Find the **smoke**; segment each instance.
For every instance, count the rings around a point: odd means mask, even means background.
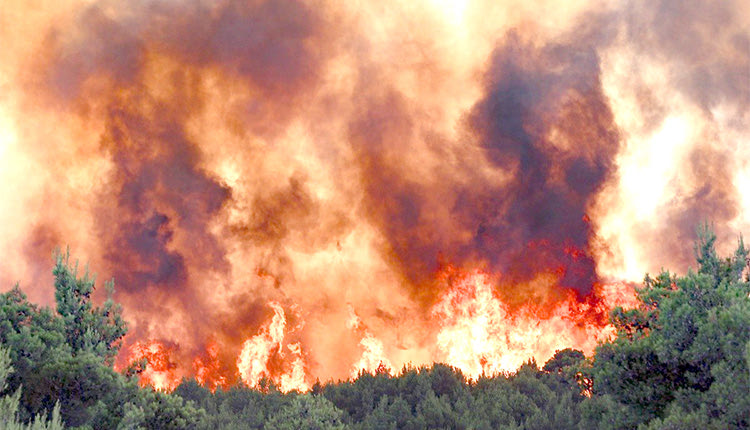
[[[604,72],[610,81],[605,83],[620,128],[626,132],[626,144],[618,156],[620,181],[610,183],[599,196],[599,231],[615,256],[613,260],[602,258],[599,265],[601,272],[618,273],[633,277],[646,270],[653,272],[663,266],[684,269],[694,261],[690,248],[682,245],[696,239],[696,225],[708,221],[714,224],[722,245],[732,247],[737,233],[747,229],[747,201],[742,196],[748,153],[743,141],[747,139],[750,91],[750,41],[748,33],[747,5],[733,1],[717,4],[699,1],[682,2],[665,0],[656,2],[630,2],[609,16],[606,26],[616,35],[601,51],[607,65]]]
[[[609,177],[619,145],[619,135],[601,87],[599,61],[596,51],[581,44],[552,44],[536,49],[522,43],[512,32],[505,43],[494,52],[486,80],[487,94],[473,109],[470,121],[490,161],[499,168],[512,172],[512,179],[492,194],[501,206],[488,214],[479,226],[474,242],[483,253],[493,256],[503,272],[517,273],[523,280],[547,269],[563,265],[564,275],[560,282],[563,286],[576,288],[583,294],[587,294],[596,281],[595,264],[589,249],[593,234],[588,221],[588,207],[593,197]]]
[[[593,197],[609,177],[620,140],[601,86],[599,61],[595,51],[570,44],[552,44],[538,48],[522,41],[513,31],[497,43],[484,78],[484,94],[466,114],[467,132],[457,144],[441,141],[436,132],[423,125],[422,112],[414,112],[401,95],[391,88],[375,94],[350,125],[350,134],[363,174],[366,211],[386,239],[385,257],[402,271],[407,282],[418,289],[422,297],[441,260],[461,265],[481,265],[506,275],[511,284],[530,280],[543,271],[563,270],[561,286],[577,289],[584,297],[598,280],[589,246],[593,233],[586,214]],[[487,177],[473,171],[476,162],[485,163],[494,173]],[[416,135],[426,141],[424,148],[404,145]],[[432,165],[426,169],[415,164],[428,159]],[[415,176],[415,169],[428,171]],[[475,146],[464,153],[461,148]],[[412,151],[420,151],[419,160]]]
[[[323,1],[129,1],[65,2],[31,10],[22,2],[11,3],[0,15],[0,36],[9,46],[0,56],[0,178],[3,182],[0,210],[0,281],[9,286],[18,279],[36,301],[51,302],[50,256],[55,247],[67,245],[105,279],[114,277],[131,329],[128,342],[144,351],[169,351],[178,367],[169,372],[231,382],[241,375],[268,374],[292,386],[320,378],[350,376],[354,363],[389,363],[393,368],[455,357],[435,344],[454,345],[445,333],[464,333],[444,324],[461,318],[434,309],[475,309],[445,300],[481,293],[488,303],[475,303],[498,323],[515,318],[513,327],[533,326],[533,319],[601,327],[608,293],[601,285],[613,279],[636,280],[663,265],[680,271],[688,267],[696,225],[705,220],[714,221],[723,242],[748,225],[750,202],[740,190],[750,177],[747,147],[750,92],[750,47],[746,7],[740,2],[671,1],[573,4],[564,15],[547,3],[446,2],[337,4]],[[240,353],[245,357],[268,357],[267,369],[237,369]],[[262,354],[242,348],[268,338],[273,347]],[[547,341],[537,355],[557,346]],[[153,339],[169,347],[146,346]],[[509,333],[496,327],[486,333]]]

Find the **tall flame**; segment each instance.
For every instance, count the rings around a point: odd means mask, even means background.
[[[286,329],[286,320],[284,311],[280,304],[275,302],[270,302],[269,306],[273,309],[274,314],[270,322],[261,328],[260,333],[246,340],[243,344],[237,362],[237,366],[241,378],[249,387],[258,387],[263,377],[272,380],[279,384],[280,391],[285,392],[294,390],[303,391],[309,390],[309,385],[306,381],[307,377],[304,368],[300,343],[285,343]],[[283,362],[287,355],[291,356],[292,360],[287,369],[274,373],[271,366],[272,362],[277,361]]]
[[[383,343],[369,332],[355,312],[351,305],[348,306],[350,316],[347,325],[349,328],[361,332],[362,336],[358,344],[362,349],[362,356],[354,363],[351,374],[351,378],[355,378],[362,372],[367,372],[371,373],[380,372],[384,372],[393,373],[393,367],[389,360],[384,353],[384,347]]]
[[[477,270],[464,274],[454,275],[449,288],[432,310],[440,329],[437,335],[437,345],[445,362],[460,369],[470,378],[513,371],[532,358],[542,363],[552,357],[556,351],[572,346],[590,353],[606,331],[600,326],[587,321],[591,312],[598,312],[589,305],[578,302],[572,293],[567,300],[556,303],[552,309],[539,308],[532,303],[524,304],[521,308],[512,310],[495,293],[495,285],[488,274]],[[619,293],[617,297],[609,296],[613,306],[629,306],[632,302],[623,290],[610,288]]]

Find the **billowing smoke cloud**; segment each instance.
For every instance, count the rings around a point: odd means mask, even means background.
[[[138,300],[138,308],[147,315],[178,313],[192,315],[187,321],[190,331],[197,333],[212,329],[209,316],[204,310],[208,308],[205,295],[192,280],[190,272],[227,274],[229,266],[217,237],[209,231],[211,221],[230,197],[230,191],[198,166],[200,156],[198,148],[185,134],[182,124],[185,120],[176,101],[169,104],[150,101],[135,90],[135,96],[110,101],[107,111],[105,132],[102,136],[102,148],[113,162],[113,173],[99,197],[103,205],[97,212],[97,227],[104,251],[103,255],[122,292]]]
[[[747,5],[732,1],[719,4],[700,1],[683,2],[664,0],[655,2],[631,2],[609,16],[605,26],[617,35],[602,48],[613,88],[609,91],[619,123],[629,141],[619,155],[620,179],[600,195],[601,213],[599,224],[605,227],[600,231],[617,256],[616,271],[636,276],[638,271],[657,271],[661,266],[685,268],[693,261],[691,247],[681,245],[696,239],[696,225],[712,221],[724,246],[731,247],[739,231],[747,230],[747,200],[742,195],[748,151],[743,143],[747,138],[750,95],[750,40]]]
[[[471,172],[473,160],[457,160],[445,152],[447,146],[438,139],[429,143],[427,150],[437,162],[426,177],[411,176],[410,147],[403,141],[425,131],[418,114],[411,111],[401,95],[391,89],[375,94],[351,125],[350,134],[362,166],[366,197],[366,210],[379,225],[388,243],[386,250],[394,264],[402,270],[412,285],[422,287],[433,278],[441,259],[458,264],[484,264],[507,275],[511,281],[528,281],[541,272],[560,270],[565,273],[560,282],[562,286],[579,290],[582,296],[589,293],[597,279],[594,261],[588,247],[593,233],[588,221],[587,210],[592,198],[608,178],[618,149],[619,136],[601,86],[598,56],[593,49],[569,44],[552,44],[538,48],[521,41],[517,33],[511,33],[499,42],[484,78],[484,94],[467,115],[468,134],[459,145],[476,145],[491,166],[507,178],[500,181]]]
[[[239,374],[269,374],[285,385],[304,387],[304,379],[350,376],[354,363],[423,363],[455,356],[435,346],[436,332],[447,346],[444,323],[459,318],[447,311],[467,308],[443,301],[473,291],[498,307],[487,315],[509,315],[516,327],[540,327],[517,323],[524,317],[601,328],[606,293],[602,285],[614,278],[634,280],[664,264],[684,270],[697,223],[714,220],[723,239],[747,225],[750,201],[738,191],[750,177],[747,165],[750,41],[741,2],[632,2],[603,7],[582,2],[554,21],[536,12],[550,5],[424,2],[416,9],[393,1],[349,5],[320,1],[223,1],[215,2],[69,2],[43,12],[26,11],[21,1],[0,18],[0,36],[10,41],[6,53],[0,53],[0,85],[9,90],[0,100],[1,172],[6,197],[0,205],[5,257],[0,280],[32,279],[32,297],[49,301],[49,258],[54,247],[68,244],[104,278],[114,277],[132,327],[129,344],[155,339],[169,346],[179,373],[232,382]],[[248,357],[268,357],[267,369],[236,369],[240,350]],[[15,14],[28,20],[28,32],[13,24]],[[523,349],[546,355],[557,344]],[[467,273],[485,272],[474,285]],[[566,315],[565,306],[588,308]]]
[[[599,57],[594,50],[584,44],[575,45],[551,44],[536,50],[520,42],[515,34],[511,34],[506,43],[495,51],[487,78],[487,94],[472,111],[471,123],[491,162],[502,169],[512,172],[512,179],[492,196],[503,205],[483,221],[474,240],[478,249],[495,258],[496,263],[505,271],[525,277],[562,265],[564,275],[560,282],[564,286],[576,288],[586,295],[597,280],[594,261],[589,250],[593,232],[589,224],[588,208],[592,198],[612,172],[613,160],[618,148],[619,136],[600,81]]]
[[[248,263],[256,266],[259,274],[271,275],[277,288],[291,270],[282,242],[286,231],[317,203],[305,195],[304,179],[290,178],[288,187],[280,191],[252,190],[246,217],[219,227],[228,206],[241,206],[246,203],[232,199],[232,189],[215,174],[206,170],[203,159],[206,143],[190,135],[189,122],[205,110],[211,83],[206,75],[215,71],[223,79],[240,81],[247,98],[232,105],[241,119],[235,134],[273,135],[289,118],[299,97],[314,89],[318,70],[325,61],[321,42],[320,19],[310,5],[295,2],[244,2],[228,1],[209,6],[198,4],[134,2],[126,7],[115,2],[97,2],[74,13],[69,27],[55,25],[46,34],[37,80],[30,84],[67,108],[82,110],[86,122],[101,125],[98,153],[109,161],[108,176],[98,185],[92,215],[100,254],[94,260],[116,279],[120,295],[133,314],[132,338],[171,338],[163,332],[178,326],[181,333],[173,338],[193,355],[215,336],[238,347],[246,333],[227,333],[231,339],[221,338],[230,329],[221,325],[230,320],[249,330],[259,325],[267,313],[258,302],[266,299],[232,293],[236,316],[223,314],[211,304],[213,297],[204,279],[231,279],[231,269],[222,235],[234,236],[252,246],[269,248],[262,260]],[[29,248],[42,265],[62,239],[60,233],[49,239],[56,222],[48,220],[49,226],[38,227]],[[255,148],[234,147],[235,152],[250,152]],[[316,222],[315,213],[311,213],[307,224]],[[160,320],[173,321],[167,327]]]

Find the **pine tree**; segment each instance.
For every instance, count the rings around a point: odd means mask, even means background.
[[[102,307],[93,307],[91,296],[95,289],[95,279],[91,277],[87,268],[82,277],[78,278],[78,262],[71,266],[69,249],[65,254],[57,253],[55,257],[56,262],[53,272],[55,280],[55,297],[57,305],[57,311],[64,320],[67,344],[72,348],[74,356],[85,350],[103,358],[108,365],[112,365],[115,358],[121,346],[122,340],[127,331],[127,325],[122,316],[122,310],[120,305],[115,303],[113,299],[114,291],[114,281],[106,283],[107,299]]]

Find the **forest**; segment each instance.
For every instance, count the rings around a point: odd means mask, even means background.
[[[86,270],[83,275],[67,253],[57,253],[54,267],[55,309],[31,304],[18,284],[0,296],[0,429],[19,429],[513,429],[729,429],[750,428],[750,255],[741,238],[733,255],[721,257],[716,252],[716,236],[708,229],[702,229],[694,246],[697,267],[680,276],[664,271],[654,277],[647,275],[637,293],[639,305],[634,309],[615,308],[609,315],[616,334],[598,346],[590,358],[575,349],[560,350],[544,364],[530,360],[514,372],[469,380],[457,369],[438,363],[425,367],[406,367],[394,376],[385,371],[363,372],[354,380],[317,382],[309,393],[282,393],[270,380],[253,390],[239,383],[212,392],[193,379],[184,381],[171,393],[138,386],[138,374],[146,363],[135,363],[123,372],[114,370],[114,362],[127,329],[120,306],[113,301],[114,284],[106,284],[109,299],[99,306],[93,302],[94,281]]]

